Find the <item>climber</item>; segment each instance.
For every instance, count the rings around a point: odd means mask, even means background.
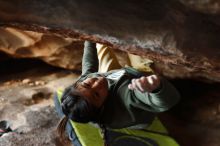
[[[131,67],[121,67],[118,62],[111,49],[105,46],[87,41],[85,41],[83,58],[82,63],[82,74],[76,82],[64,90],[59,104],[57,97],[55,97],[56,108],[63,117],[60,122],[58,129],[59,133],[63,136],[65,129],[67,123],[69,128],[66,129],[71,136],[71,125],[69,124],[69,120],[81,123],[86,123],[90,122],[101,127],[114,129],[125,128],[134,128],[141,129],[151,124],[157,113],[166,111],[175,105],[180,100],[180,95],[173,85],[165,79],[154,73],[139,71]]]

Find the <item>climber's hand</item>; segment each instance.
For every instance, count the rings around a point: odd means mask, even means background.
[[[139,78],[135,79],[132,79],[131,83],[128,86],[129,89],[132,90],[138,90],[142,92],[151,92],[159,88],[161,83],[160,80],[160,78],[156,75],[151,75],[149,76],[143,76]]]

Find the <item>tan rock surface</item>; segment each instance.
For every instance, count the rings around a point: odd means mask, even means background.
[[[35,58],[40,59],[48,63],[49,64],[60,67],[70,69],[80,69],[81,67],[82,48],[83,48],[82,42],[76,41],[72,39],[68,38],[63,38],[59,36],[51,35],[47,35],[40,33],[29,31],[23,31],[18,29],[10,28],[0,28],[0,50],[3,52],[8,54],[13,57],[18,58]]]

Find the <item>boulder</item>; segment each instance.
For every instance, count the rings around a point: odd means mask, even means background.
[[[52,0],[45,1],[41,0],[23,0],[19,2],[12,0],[0,0],[0,21],[2,26],[12,26],[33,31],[46,33],[45,37],[52,33],[62,35],[62,37],[69,37],[84,40],[91,40],[108,45],[113,48],[118,49],[152,59],[154,62],[158,62],[163,68],[162,72],[170,77],[189,78],[204,78],[213,81],[220,81],[220,58],[219,49],[220,43],[218,39],[220,36],[220,17],[218,14],[219,9],[217,1],[208,1],[204,2],[183,0],[177,1],[172,0],[170,1],[160,0],[156,1],[150,0],[142,0],[138,1],[130,0],[104,1],[97,0],[93,1],[68,0],[64,1]],[[213,13],[206,13],[211,9]],[[23,53],[29,52],[24,49]],[[61,46],[58,50],[61,50]],[[57,39],[57,37],[52,39]]]

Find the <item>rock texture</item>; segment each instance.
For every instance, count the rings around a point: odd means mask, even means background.
[[[194,10],[204,13],[213,14],[219,14],[220,12],[220,1],[218,0],[201,0],[203,1],[199,0],[180,0],[180,2],[181,2],[188,7],[189,7]]]
[[[172,83],[176,86],[182,97],[181,102],[175,107],[168,112],[174,113],[167,116],[169,117],[163,118],[163,122],[169,130],[172,136],[176,138],[181,146],[218,146],[220,142],[219,140],[220,134],[219,132],[220,128],[220,101],[219,97],[220,93],[220,83],[209,84],[197,81],[189,80],[183,79],[185,80],[177,80]]]
[[[42,0],[23,0],[18,3],[14,0],[4,1],[6,0],[0,0],[0,21],[3,26],[14,26],[40,32],[61,34],[65,37],[69,37],[94,40],[94,41],[104,43],[115,48],[149,58],[160,63],[168,69],[163,72],[170,74],[174,73],[174,77],[200,77],[208,78],[209,80],[220,81],[220,54],[219,47],[220,43],[218,39],[220,35],[220,18],[218,14],[218,1],[206,1],[207,4],[197,1],[193,3],[192,1],[169,1],[161,0],[156,1],[150,0],[145,0],[137,1],[133,0],[101,1],[97,0],[93,1],[67,0],[61,2],[57,0],[49,0],[46,2]],[[206,11],[212,9],[215,13],[200,13],[200,7]]]
[[[63,38],[59,36],[55,35],[51,35],[39,33],[31,31],[25,31],[17,29],[11,28],[0,28],[0,50],[5,53],[12,57],[17,58],[34,58],[42,60],[52,65],[68,69],[80,69],[81,67],[81,61],[83,50],[83,43],[79,41],[69,38]]]
[[[59,120],[54,110],[54,107],[51,107],[47,106],[49,107],[35,109],[35,112],[33,109],[19,114],[21,116],[25,116],[21,118],[25,118],[26,122],[24,127],[19,127],[19,131],[20,130],[22,129],[22,133],[8,133],[7,135],[3,135],[3,138],[0,139],[0,146],[17,146],[21,145],[38,146],[47,146],[45,145],[52,146],[56,146],[55,126],[56,126]],[[44,134],[41,133],[46,133]]]
[[[19,63],[19,61],[15,61],[18,63],[14,63],[9,67],[13,67],[16,71],[11,73],[10,68],[4,68],[5,73],[0,72],[1,77],[0,82],[0,121],[5,120],[9,121],[11,126],[12,130],[16,130],[16,132],[7,133],[0,137],[0,146],[64,146],[72,146],[69,144],[65,144],[61,142],[56,134],[56,127],[60,119],[55,111],[53,100],[53,96],[57,89],[60,89],[70,85],[77,77],[79,76],[68,71],[67,71],[52,67],[43,63],[38,64],[34,63]],[[1,69],[3,64],[0,64]],[[25,66],[27,68],[21,68]]]

